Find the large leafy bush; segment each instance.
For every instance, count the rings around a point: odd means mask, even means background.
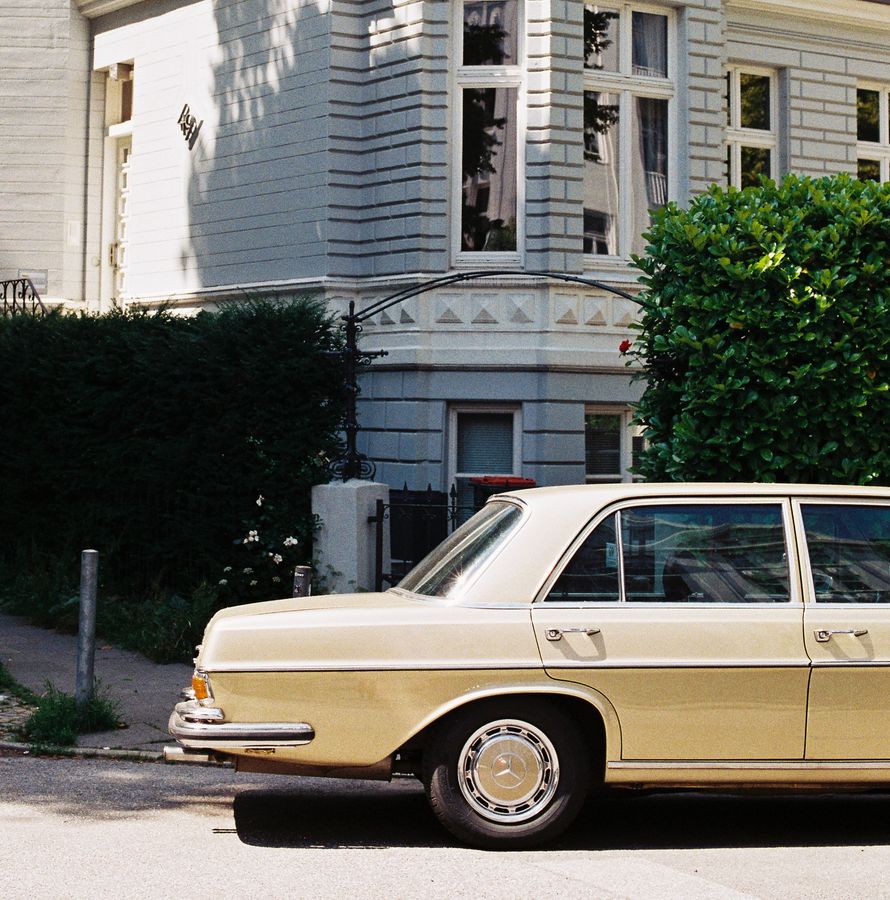
[[[648,429],[649,444],[638,469],[645,478],[661,480],[744,480],[890,484],[890,184],[862,183],[846,176],[817,179],[790,176],[777,185],[769,181],[743,191],[713,188],[684,210],[673,204],[656,214],[648,236],[647,257],[635,260],[644,273],[643,313],[634,349],[647,385],[636,416]]]
[[[106,315],[0,319],[0,528],[1,600],[45,620],[76,613],[64,593],[75,581],[81,548],[98,549],[107,621],[164,656],[164,646],[191,641],[194,617],[207,617],[217,604],[288,594],[293,563],[309,561],[314,523],[309,498],[311,485],[325,480],[325,460],[335,452],[341,415],[342,379],[338,363],[325,354],[338,346],[337,330],[321,306],[304,300],[281,304],[250,302],[189,318],[166,313],[116,312]]]

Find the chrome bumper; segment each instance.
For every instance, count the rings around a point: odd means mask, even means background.
[[[201,706],[197,700],[187,700],[176,705],[168,723],[168,731],[183,747],[223,751],[227,750],[301,746],[310,743],[316,736],[311,725],[304,723],[239,723],[225,722],[223,711],[217,708]]]

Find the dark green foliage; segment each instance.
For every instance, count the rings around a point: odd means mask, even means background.
[[[650,480],[742,480],[890,484],[890,184],[861,183],[846,176],[818,179],[789,176],[779,186],[770,182],[742,191],[713,188],[682,211],[674,203],[654,215],[646,257],[635,260],[644,272],[643,315],[634,352],[641,361],[647,386],[636,416],[648,429],[649,446],[638,468]]]
[[[58,690],[48,682],[44,694],[37,699],[38,707],[24,725],[25,735],[29,742],[40,747],[67,746],[75,743],[78,734],[110,730],[120,725],[117,704],[100,692],[98,682],[83,709],[78,712],[74,697]]]
[[[100,551],[100,626],[128,634],[153,630],[159,656],[167,642],[192,641],[215,604],[287,594],[290,585],[287,566],[309,561],[314,523],[310,508],[310,486],[325,481],[324,461],[335,452],[342,411],[342,379],[338,362],[324,353],[339,346],[337,330],[319,304],[304,300],[283,304],[248,302],[189,318],[166,312],[0,319],[0,534],[0,602],[45,621],[76,623],[76,595],[80,550],[91,547]],[[245,565],[243,540],[263,510],[265,566],[256,586],[234,583],[223,574],[226,566]],[[288,536],[299,541],[285,550],[280,545]]]

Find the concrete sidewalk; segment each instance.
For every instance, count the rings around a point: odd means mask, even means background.
[[[79,736],[78,747],[122,749],[158,752],[174,740],[167,734],[167,721],[181,689],[190,685],[192,667],[181,664],[156,664],[137,653],[116,648],[100,640],[96,643],[95,674],[105,695],[117,702],[119,714],[126,727],[104,732]],[[77,652],[77,637],[30,625],[22,618],[0,614],[0,661],[18,682],[37,693],[43,692],[47,680],[64,693],[74,694]]]

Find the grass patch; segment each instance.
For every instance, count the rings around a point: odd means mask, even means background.
[[[101,693],[97,684],[84,709],[78,710],[73,696],[60,691],[47,682],[45,693],[36,699],[38,707],[25,724],[25,736],[32,745],[43,747],[62,747],[74,744],[79,734],[103,731],[119,726],[120,721],[116,702]]]

